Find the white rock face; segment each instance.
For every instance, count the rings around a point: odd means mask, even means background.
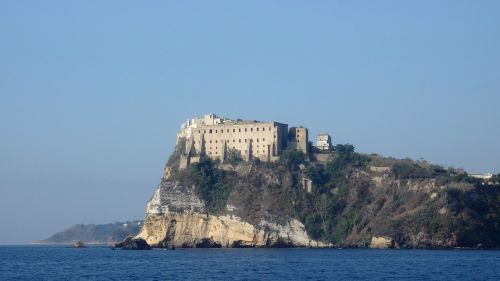
[[[376,248],[380,249],[391,248],[393,244],[393,241],[391,237],[380,236],[380,237],[373,236],[370,244],[370,248]]]
[[[158,186],[149,202],[147,203],[146,216],[151,215],[164,214],[170,212],[194,212],[205,213],[205,208],[204,204],[194,193],[194,188],[185,188],[177,183],[173,183],[169,181],[164,181]]]
[[[194,193],[193,188],[186,188],[177,183],[163,181],[157,188],[153,196],[147,204],[145,222],[137,237],[143,238],[151,245],[157,245],[161,243],[165,246],[172,247],[192,247],[204,238],[208,238],[221,243],[223,247],[230,247],[236,241],[242,242],[246,245],[252,245],[257,247],[274,246],[280,243],[287,245],[303,247],[326,247],[330,245],[309,238],[302,223],[295,219],[290,219],[286,224],[279,224],[263,219],[256,226],[230,214],[217,216],[207,214],[204,203]],[[234,209],[238,206],[231,206],[227,209]]]

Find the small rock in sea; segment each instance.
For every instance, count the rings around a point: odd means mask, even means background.
[[[119,243],[115,243],[114,248],[121,248],[127,250],[150,250],[151,248],[147,242],[143,239],[142,238],[138,238],[128,237],[123,241]]]
[[[73,243],[73,247],[76,248],[83,248],[86,246],[83,244],[84,243],[80,241],[76,241]]]

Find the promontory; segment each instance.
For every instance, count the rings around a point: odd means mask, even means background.
[[[150,246],[171,248],[188,247],[338,247],[453,248],[457,247],[492,248],[500,246],[500,175],[471,175],[462,169],[446,168],[423,161],[403,160],[371,154],[356,153],[352,144],[332,144],[332,137],[327,133],[320,134],[314,143],[310,141],[307,127],[289,127],[286,123],[223,118],[211,113],[202,117],[188,119],[177,134],[175,150],[166,164],[163,176],[147,206],[143,225],[136,238],[143,238]]]

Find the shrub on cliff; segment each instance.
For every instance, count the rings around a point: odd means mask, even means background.
[[[208,212],[217,213],[225,209],[228,196],[229,196],[230,190],[229,186],[227,183],[227,172],[217,168],[217,166],[214,162],[208,158],[203,158],[200,162],[189,166],[189,170],[201,197],[205,201]]]
[[[234,149],[229,149],[227,153],[227,157],[226,161],[234,167],[238,165],[243,160],[239,151]]]
[[[334,188],[346,182],[348,176],[353,169],[358,168],[364,168],[369,161],[369,158],[364,155],[354,152],[354,146],[349,144],[341,145],[340,144],[335,146],[335,152],[325,166],[317,165],[309,165],[306,172],[308,176],[319,189],[320,192],[329,192],[331,188]]]
[[[296,209],[297,214],[304,224],[309,235],[314,238],[336,243],[345,239],[355,225],[359,223],[361,219],[361,209],[366,200],[370,200],[367,181],[349,180],[349,175],[356,169],[363,169],[369,161],[368,157],[354,152],[354,146],[347,144],[345,145],[337,145],[333,154],[329,161],[324,165],[308,165],[306,172],[307,176],[313,181],[315,188],[313,194],[302,193],[302,198],[297,200]]]
[[[291,149],[287,149],[281,153],[280,158],[280,164],[290,170],[296,170],[299,168],[300,164],[304,164],[306,161],[306,155],[301,151]]]
[[[450,172],[438,165],[433,165],[429,164],[425,161],[414,161],[410,159],[406,159],[396,162],[392,167],[392,173],[396,179],[412,179],[433,178],[449,181],[453,179],[450,176]]]

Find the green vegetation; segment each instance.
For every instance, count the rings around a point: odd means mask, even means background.
[[[475,189],[469,190],[464,190],[452,188],[447,191],[447,201],[451,214],[460,215],[456,223],[463,234],[458,237],[461,239],[460,243],[465,246],[474,246],[475,241],[479,240],[488,245],[499,245],[500,243],[500,212],[500,197],[499,186],[492,187],[478,185]],[[476,221],[481,221],[483,224],[477,224]]]
[[[208,211],[213,213],[217,213],[225,209],[227,200],[230,192],[230,187],[227,181],[227,172],[217,168],[216,163],[208,158],[202,158],[202,160],[198,163],[191,165],[188,170],[198,190],[206,204]]]
[[[280,156],[280,164],[288,169],[293,171],[299,169],[300,164],[305,164],[306,162],[306,155],[301,151],[290,149],[286,149],[288,150],[283,151],[281,155]]]
[[[441,176],[447,176],[448,172],[443,167],[436,165],[430,165],[425,162],[416,162],[409,160],[403,160],[393,165],[392,170],[394,176],[398,179],[412,179],[435,178]]]
[[[367,246],[373,236],[392,236],[399,246],[422,247],[439,244],[445,247],[452,245],[474,246],[480,241],[488,246],[500,244],[500,218],[500,189],[496,186],[482,186],[482,182],[452,168],[448,169],[422,161],[400,160],[356,153],[353,145],[336,145],[328,162],[322,164],[312,161],[301,151],[291,150],[283,151],[278,162],[263,162],[257,159],[244,163],[238,154],[228,152],[228,162],[239,167],[238,172],[219,169],[218,162],[205,159],[178,173],[186,184],[196,186],[196,190],[206,203],[208,212],[215,214],[224,213],[228,201],[237,208],[234,214],[256,225],[264,218],[283,224],[290,217],[300,219],[311,238],[330,242],[337,245],[358,246]],[[313,192],[309,193],[302,187],[302,177],[306,177],[313,181]],[[368,166],[382,166],[391,168],[386,172],[371,172]],[[378,177],[379,183],[375,186],[374,177]],[[492,181],[499,179],[497,174]]]
[[[362,196],[366,193],[367,187],[364,182],[357,182],[355,187],[349,181],[349,176],[356,169],[364,169],[369,161],[368,157],[354,152],[354,146],[347,144],[335,146],[335,152],[325,166],[302,163],[307,165],[306,174],[313,182],[315,189],[314,194],[302,194],[302,199],[297,206],[296,211],[299,217],[304,223],[307,231],[314,238],[336,243],[344,240],[354,226],[360,222],[361,214],[360,207],[362,202],[357,202],[346,210],[350,189],[357,188],[361,191],[358,199],[361,201],[370,199]]]
[[[234,167],[238,165],[243,160],[239,151],[235,149],[229,149],[227,153],[227,157],[226,161]]]

